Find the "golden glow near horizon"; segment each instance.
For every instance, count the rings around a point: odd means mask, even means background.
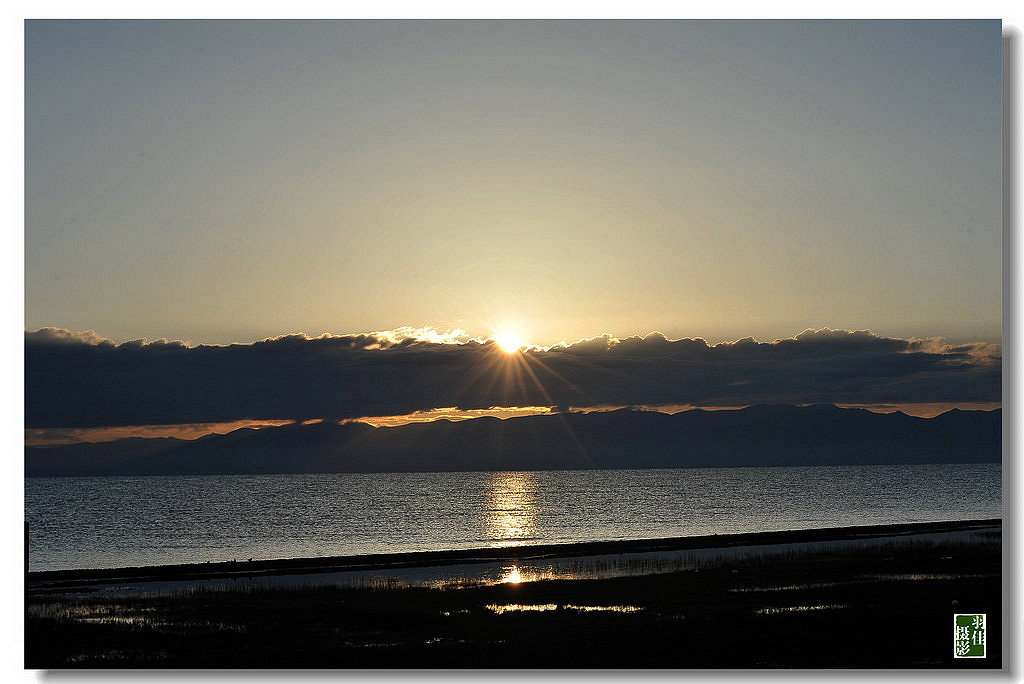
[[[502,419],[524,416],[546,414],[551,412],[552,406],[494,406],[486,409],[460,409],[456,407],[444,407],[400,415],[363,417],[351,419],[343,422],[361,422],[377,427],[396,427],[412,423],[432,422],[436,420],[460,421],[483,417],[494,417]]]

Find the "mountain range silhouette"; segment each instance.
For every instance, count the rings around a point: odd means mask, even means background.
[[[736,410],[692,410],[674,414],[625,409],[607,412],[549,414],[505,419],[486,417],[454,422],[447,420],[380,428],[357,422],[296,424],[261,429],[243,428],[224,435],[211,434],[195,440],[131,438],[111,442],[74,444],[52,447],[25,447],[26,476],[144,475],[180,475],[286,473],[470,471],[828,465],[996,462],[1001,461],[1001,411],[950,411],[926,420],[897,412],[888,414],[831,406],[758,405]]]

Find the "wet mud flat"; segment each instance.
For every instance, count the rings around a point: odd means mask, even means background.
[[[618,540],[556,544],[537,544],[467,549],[303,558],[259,559],[133,567],[36,571],[26,573],[26,588],[30,594],[105,591],[117,592],[135,583],[136,593],[150,593],[214,582],[217,586],[232,586],[237,580],[274,579],[281,581],[264,582],[262,586],[300,584],[304,577],[321,584],[340,583],[351,576],[408,578],[413,583],[416,577],[431,576],[467,577],[487,574],[472,571],[473,566],[480,568],[488,564],[542,564],[551,560],[582,559],[584,563],[608,558],[661,559],[681,552],[716,556],[744,554],[752,551],[860,544],[886,538],[927,539],[962,538],[966,535],[1001,528],[1000,519],[983,519],[827,528],[666,538]],[[462,572],[421,572],[425,568],[458,569]]]
[[[209,589],[199,583],[172,593],[135,596],[31,594],[27,593],[25,667],[32,669],[95,668],[339,668],[473,668],[496,669],[545,668],[703,669],[768,668],[902,668],[945,669],[1002,667],[1002,581],[1000,528],[989,521],[984,531],[966,539],[890,535],[860,547],[828,546],[709,558],[698,567],[676,572],[606,578],[456,584],[443,587],[403,586],[347,587],[339,586]],[[954,659],[954,613],[986,613],[986,659]]]

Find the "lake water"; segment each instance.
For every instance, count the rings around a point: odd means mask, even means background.
[[[1000,464],[498,472],[55,478],[28,478],[25,482],[25,519],[31,524],[30,570],[116,567],[231,560],[326,556],[769,531],[839,526],[992,518],[1002,517]]]

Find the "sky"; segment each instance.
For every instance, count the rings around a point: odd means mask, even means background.
[[[141,338],[223,345],[299,333],[312,337],[414,328],[459,329],[481,339],[509,329],[538,346],[609,335],[622,339],[657,331],[672,339],[701,337],[710,343],[791,338],[806,329],[867,330],[883,338],[945,338],[951,344],[1001,340],[1001,61],[999,21],[714,22],[662,21],[377,21],[29,21],[25,34],[25,329],[92,330],[117,344]]]
[[[92,330],[120,342],[142,337],[225,344],[302,331],[311,334],[461,325],[477,335],[508,322],[541,345],[609,332],[623,337],[659,329],[671,338],[701,336],[713,341],[792,337],[805,328],[869,329],[898,338],[941,335],[954,342],[998,341],[1000,329],[999,23],[740,25],[637,24],[605,41],[617,24],[592,25],[569,36],[521,22],[515,39],[498,40],[477,24],[459,41],[443,23],[412,38],[365,25],[287,25],[105,24],[30,23],[25,30],[25,235],[24,327]],[[967,13],[959,4],[861,3],[854,5],[772,5],[795,16],[829,13],[904,16]],[[21,477],[9,482],[10,539],[21,539]],[[231,16],[239,11],[186,3],[156,13]],[[970,13],[1013,17],[1015,5],[980,3]],[[738,11],[728,3],[682,10],[726,15]],[[113,16],[153,11],[150,5],[97,13]],[[1008,26],[1019,66],[1020,21]],[[83,16],[83,8],[67,6],[53,15]],[[764,7],[743,6],[740,15],[765,15]]]

